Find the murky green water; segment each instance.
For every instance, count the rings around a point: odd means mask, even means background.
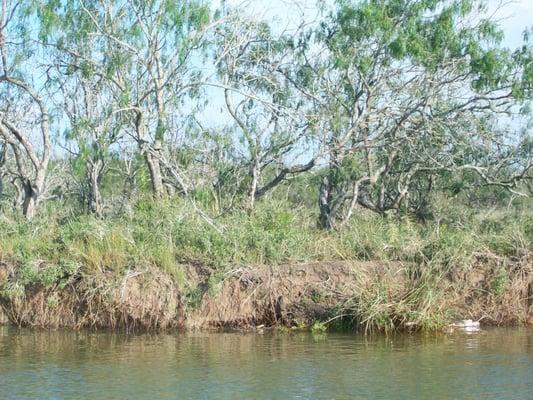
[[[330,334],[317,336],[306,334],[264,334],[118,335],[101,333],[39,332],[0,327],[0,398],[4,399],[526,399],[533,400],[533,331],[524,329],[492,330],[474,334],[433,335],[427,336],[413,335],[367,338],[355,335]]]

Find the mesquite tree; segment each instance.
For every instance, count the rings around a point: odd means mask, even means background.
[[[512,52],[498,45],[501,35],[495,24],[482,17],[482,2],[474,0],[374,0],[356,1],[340,0],[334,11],[322,22],[321,27],[305,37],[301,45],[301,69],[293,78],[315,104],[324,135],[323,142],[328,150],[328,159],[319,193],[320,223],[325,228],[332,228],[341,220],[347,221],[357,205],[379,213],[396,212],[408,199],[413,183],[432,175],[447,172],[477,174],[486,184],[497,185],[514,190],[517,184],[531,170],[531,158],[525,162],[517,162],[519,144],[514,131],[508,138],[494,125],[495,115],[509,115],[518,109],[517,104],[531,94],[531,48],[526,45],[522,49]]]
[[[154,198],[158,199],[164,196],[163,178],[161,165],[162,151],[169,130],[177,126],[176,120],[184,110],[187,97],[196,95],[199,83],[202,50],[205,45],[204,36],[208,28],[209,8],[200,1],[190,0],[177,2],[169,0],[151,0],[147,1],[129,0],[122,1],[81,0],[70,2],[51,2],[47,5],[49,13],[60,15],[60,19],[71,21],[68,30],[56,31],[55,44],[74,58],[77,65],[108,81],[113,92],[117,112],[128,113],[130,126],[129,133],[138,144],[148,167]],[[78,46],[91,44],[95,37],[98,43],[97,51],[84,51]],[[85,37],[85,43],[74,46],[70,38],[71,33]]]
[[[486,17],[482,0],[337,0],[318,22],[283,31],[279,22],[254,20],[241,8],[226,8],[213,20],[206,0],[0,0],[0,196],[10,196],[29,219],[34,216],[37,204],[50,194],[64,200],[80,191],[69,189],[76,171],[68,166],[69,150],[83,169],[87,208],[98,214],[102,212],[101,178],[129,177],[123,196],[134,201],[149,184],[155,200],[176,192],[186,197],[203,219],[216,225],[200,207],[209,207],[209,187],[215,188],[219,212],[234,208],[245,192],[246,207],[252,210],[257,199],[300,172],[310,172],[302,181],[317,186],[321,225],[328,229],[344,224],[361,207],[383,215],[408,211],[422,214],[435,193],[455,193],[480,186],[513,196],[532,195],[533,147],[529,109],[533,84],[533,50],[528,40],[516,51],[501,47],[502,32]],[[66,143],[51,162],[52,144],[64,144],[61,132],[67,132]]]
[[[256,198],[261,197],[285,180],[288,176],[307,171],[314,167],[317,155],[312,151],[313,125],[305,118],[306,104],[283,72],[294,63],[292,41],[284,35],[274,35],[267,23],[250,18],[243,18],[234,14],[228,16],[224,24],[217,29],[216,42],[217,65],[223,88],[225,106],[235,125],[235,129],[230,131],[237,141],[234,147],[249,175],[248,194],[248,209],[253,209]],[[270,169],[270,179],[265,179],[266,169]],[[299,159],[308,159],[303,163],[298,163]]]
[[[59,9],[56,2],[44,3],[37,11],[41,21],[39,36],[50,55],[48,62],[48,72],[50,79],[57,88],[60,95],[55,98],[56,106],[66,118],[65,137],[67,151],[75,156],[74,164],[83,165],[84,175],[82,184],[84,201],[90,212],[99,215],[103,212],[103,202],[100,187],[101,181],[108,166],[111,146],[117,142],[123,134],[122,126],[123,122],[122,113],[118,108],[118,101],[115,97],[113,80],[102,72],[98,63],[106,53],[109,44],[106,39],[100,35],[94,35],[91,29],[93,22],[90,16],[81,8],[70,3],[63,10]]]
[[[36,71],[39,67],[32,49],[34,45],[26,35],[20,33],[21,25],[24,21],[24,16],[21,10],[21,2],[2,0],[0,12],[0,56],[1,60],[0,83],[0,134],[9,146],[15,160],[15,169],[10,172],[15,178],[15,184],[22,188],[22,211],[28,220],[34,217],[39,199],[44,190],[48,166],[51,154],[50,127],[50,112],[45,98],[44,83],[35,82]],[[31,71],[26,67],[33,64]]]
[[[110,150],[111,146],[117,142],[122,134],[122,122],[119,115],[113,107],[113,103],[109,99],[109,93],[106,89],[106,82],[100,78],[87,79],[81,75],[77,74],[62,86],[64,110],[70,122],[70,127],[67,131],[66,139],[75,144],[71,151],[76,155],[76,159],[84,164],[86,193],[85,200],[89,211],[97,215],[101,215],[103,210],[103,201],[100,187],[102,179],[107,169],[111,157]]]

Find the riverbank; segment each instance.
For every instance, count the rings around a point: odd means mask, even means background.
[[[394,217],[380,216],[360,210],[349,225],[332,232],[316,228],[316,217],[299,208],[291,209],[278,202],[260,203],[252,214],[239,209],[219,217],[215,226],[177,198],[167,203],[140,202],[130,212],[102,219],[85,215],[73,216],[65,209],[61,215],[54,210],[31,222],[12,216],[0,215],[0,304],[10,322],[19,326],[122,329],[126,330],[254,328],[265,327],[332,329],[345,328],[369,331],[384,331],[398,329],[438,330],[457,319],[481,320],[482,324],[498,325],[521,324],[533,316],[533,218],[530,207],[482,212],[462,208],[458,210],[448,209],[435,220],[422,222],[408,216]]]
[[[66,283],[49,286],[37,285],[27,289],[24,295],[1,299],[1,306],[10,322],[19,326],[85,328],[106,328],[126,330],[195,329],[241,329],[252,330],[261,327],[328,329],[351,328],[367,331],[383,331],[413,329],[429,330],[442,328],[455,319],[467,318],[480,321],[486,325],[518,325],[526,323],[533,315],[533,258],[509,259],[486,255],[476,255],[471,267],[428,271],[416,265],[399,262],[323,262],[274,266],[243,267],[221,272],[200,265],[183,267],[185,286],[180,288],[176,285],[172,276],[156,269],[129,270],[121,274],[106,271],[90,276],[79,276]],[[8,274],[14,273],[5,263],[1,268]]]

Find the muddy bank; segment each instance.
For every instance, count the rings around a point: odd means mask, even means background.
[[[140,329],[208,329],[227,328],[252,329],[258,326],[304,327],[320,322],[332,325],[339,323],[361,329],[429,329],[441,326],[457,318],[479,320],[484,324],[499,325],[514,325],[524,323],[533,317],[533,258],[529,256],[518,259],[508,259],[487,255],[477,255],[469,267],[434,267],[396,262],[385,263],[365,262],[324,262],[275,266],[242,267],[222,272],[200,265],[182,266],[181,280],[154,267],[120,272],[103,271],[67,277],[55,284],[26,287],[22,293],[6,295],[6,290],[2,290],[0,318],[21,326],[85,328]],[[0,284],[4,289],[17,281],[17,267],[1,264]]]

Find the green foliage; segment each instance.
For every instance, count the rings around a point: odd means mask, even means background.
[[[380,277],[353,306],[366,325],[387,329],[407,320],[434,327],[446,319],[444,311],[433,308],[440,300],[435,282],[453,268],[468,269],[477,253],[522,258],[533,250],[533,220],[531,199],[517,199],[511,190],[531,193],[529,161],[533,147],[529,124],[509,134],[494,115],[518,111],[527,120],[533,84],[532,52],[528,30],[521,47],[512,51],[501,46],[503,34],[493,21],[475,18],[483,13],[483,0],[340,0],[320,24],[296,37],[276,36],[273,26],[233,14],[204,31],[211,23],[209,2],[160,0],[115,2],[46,0],[25,2],[4,30],[7,71],[17,77],[47,76],[34,91],[52,106],[51,124],[74,153],[51,160],[45,193],[39,196],[41,211],[31,223],[9,211],[25,172],[36,161],[16,158],[13,144],[2,161],[0,261],[14,267],[14,275],[0,287],[2,297],[22,296],[33,287],[60,288],[81,277],[151,267],[170,275],[192,308],[199,306],[203,291],[187,286],[184,265],[202,265],[214,271],[206,284],[210,295],[216,296],[226,270],[242,265],[271,265],[316,261],[361,260],[415,265],[409,273],[418,279],[405,297],[391,301],[390,285]],[[235,126],[207,129],[198,118],[208,99],[199,83],[210,68],[215,87],[233,86],[227,97],[233,96]],[[317,228],[317,191],[328,177],[327,207],[336,208],[339,221],[345,216],[354,187],[361,191],[351,220],[329,232]],[[186,189],[177,184],[177,194],[162,195],[157,201],[148,196],[152,180],[145,159],[152,155],[161,162],[164,183],[169,185],[176,171],[184,177]],[[33,109],[16,86],[2,91],[0,110],[11,118],[11,110],[30,115],[35,121],[20,125],[31,132],[38,124]],[[106,207],[98,217],[86,214],[89,174],[99,164],[95,176]],[[281,183],[244,211],[253,173],[258,173],[259,187],[281,176]],[[505,292],[509,274],[503,267],[494,275],[489,289],[496,297]],[[299,173],[289,168],[318,152],[314,171]],[[208,55],[218,60],[216,65],[201,65]],[[321,333],[327,326],[317,321],[311,329]],[[52,309],[59,301],[53,294],[46,301]],[[437,310],[428,318],[421,309]],[[320,294],[312,294],[312,301],[321,302]]]
[[[492,292],[496,297],[500,296],[504,293],[509,279],[508,272],[502,266],[497,272],[490,284],[490,287]]]
[[[228,266],[265,264],[273,265],[291,262],[326,260],[356,260],[407,261],[425,265],[468,266],[474,252],[488,252],[504,256],[520,256],[531,250],[531,212],[527,206],[522,210],[507,211],[501,210],[489,217],[474,212],[459,212],[467,206],[458,208],[448,207],[439,211],[439,223],[421,224],[410,218],[385,217],[366,212],[357,213],[350,225],[338,231],[324,232],[316,227],[313,214],[303,208],[295,208],[284,202],[269,200],[259,203],[253,213],[236,210],[215,220],[215,224],[224,230],[220,233],[204,220],[186,201],[176,198],[161,203],[145,198],[138,201],[130,215],[109,217],[104,220],[87,215],[73,216],[54,208],[30,223],[21,218],[4,216],[0,231],[0,259],[19,264],[17,279],[24,286],[37,283],[49,286],[82,272],[110,269],[119,271],[138,266],[155,266],[173,274],[180,282],[180,264],[198,262],[223,270]]]
[[[319,321],[315,321],[311,327],[311,332],[314,334],[322,334],[326,332],[328,328],[327,325]]]

